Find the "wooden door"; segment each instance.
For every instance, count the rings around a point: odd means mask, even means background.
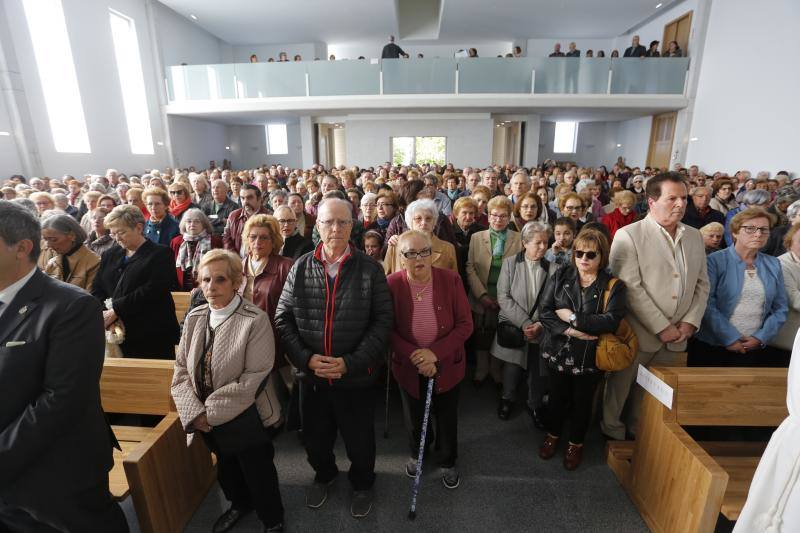
[[[675,40],[683,52],[684,57],[688,55],[688,46],[691,30],[691,24],[693,11],[690,11],[665,25],[661,48],[662,56],[669,48],[669,42]]]
[[[669,169],[670,163],[677,112],[663,114],[654,116],[651,128],[651,133],[647,161],[647,166],[665,169]]]

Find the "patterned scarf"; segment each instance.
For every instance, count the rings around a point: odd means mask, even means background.
[[[490,238],[492,246],[492,253],[493,257],[502,257],[504,253],[505,244],[507,236],[507,229],[501,231],[497,231],[490,228]]]
[[[176,260],[176,267],[185,271],[191,268],[193,272],[197,272],[197,270],[200,260],[205,253],[211,250],[211,240],[207,232],[205,231],[197,235],[183,234],[183,241],[180,246]]]

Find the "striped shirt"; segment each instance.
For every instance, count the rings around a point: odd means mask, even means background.
[[[418,347],[425,348],[429,348],[435,341],[437,337],[437,330],[438,324],[434,308],[432,279],[426,283],[419,284],[409,280],[409,285],[413,305],[412,322],[412,334]]]

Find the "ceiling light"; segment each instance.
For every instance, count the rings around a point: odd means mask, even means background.
[[[622,147],[622,144],[618,144],[620,143],[616,144],[617,149],[618,148]]]
[[[190,14],[190,18],[195,21],[199,20],[198,19],[196,15],[192,14]]]
[[[656,9],[660,8],[663,4],[664,3],[658,3],[655,7]]]
[[[159,146],[164,146],[164,143],[160,141],[157,141],[156,145],[157,144]]]
[[[225,148],[226,150],[230,150],[230,146],[226,146]]]
[[[697,141],[700,140],[696,137],[692,137],[691,136],[690,141],[695,142],[693,141]]]
[[[6,131],[0,131],[0,136],[9,136],[11,135],[10,132]]]

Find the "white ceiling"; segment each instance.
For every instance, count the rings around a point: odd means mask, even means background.
[[[195,14],[197,24],[226,42],[234,45],[321,42],[329,43],[382,40],[390,34],[397,34],[399,26],[394,0],[226,0],[160,0],[166,5],[187,18]],[[662,0],[661,9],[655,9],[660,0],[498,0],[494,2],[485,0],[442,0],[439,40],[440,43],[504,41],[534,38],[613,38],[680,1]]]

